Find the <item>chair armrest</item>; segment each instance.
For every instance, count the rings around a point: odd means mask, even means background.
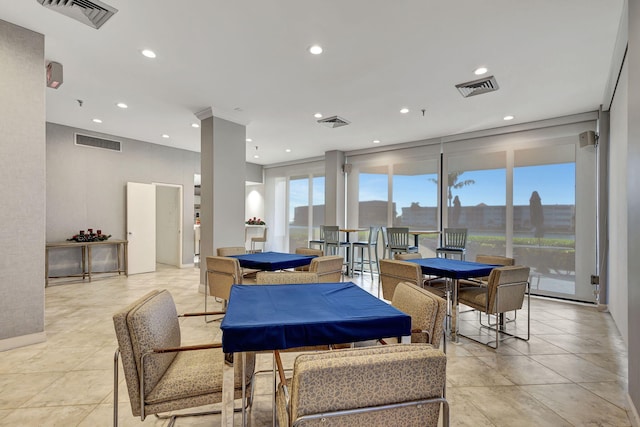
[[[166,348],[155,349],[151,352],[146,354],[156,353],[154,354],[164,353],[199,350],[217,348],[222,348],[222,343],[209,343],[211,344],[206,344],[186,346]]]
[[[199,312],[189,313],[179,314],[178,317],[194,317],[198,316],[217,315],[223,315],[227,313],[223,311],[215,311],[213,312]]]

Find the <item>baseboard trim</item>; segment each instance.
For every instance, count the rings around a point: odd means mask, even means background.
[[[192,268],[196,265],[193,263],[189,263],[191,264],[181,264],[180,268]]]
[[[627,399],[629,408],[628,413],[632,427],[640,427],[640,417],[636,408],[629,394],[627,392]]]
[[[0,340],[0,352],[31,345],[47,341],[46,340],[46,332],[41,332],[39,333],[26,335]]]

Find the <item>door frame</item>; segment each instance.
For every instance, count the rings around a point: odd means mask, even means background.
[[[183,268],[182,258],[183,260],[183,239],[184,205],[183,185],[179,184],[162,183],[158,182],[151,182],[156,188],[156,195],[158,187],[163,187],[176,188],[178,191],[178,210],[179,214],[178,225],[178,234],[177,243],[178,247],[177,253],[178,251],[177,259],[173,265],[179,268]],[[156,209],[156,222],[158,214]],[[156,240],[157,242],[157,235]],[[157,250],[156,255],[157,257]]]

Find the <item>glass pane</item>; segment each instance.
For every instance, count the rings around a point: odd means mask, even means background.
[[[299,177],[301,178],[292,177],[289,181],[289,251],[293,252],[295,248],[308,246],[309,203],[309,177]]]
[[[393,226],[408,227],[412,230],[421,231],[438,230],[438,217],[437,160],[428,161],[395,164],[393,168],[392,186],[393,204],[396,215],[393,219]],[[439,234],[421,234],[416,236],[415,240],[423,257],[433,257],[439,240]]]
[[[513,251],[518,264],[531,266],[531,289],[533,294],[575,296],[575,162],[566,163],[516,167],[514,171],[514,228]]]
[[[314,176],[312,182],[313,187],[312,188],[312,231],[311,233],[312,239],[319,239],[319,227],[324,224],[325,193],[325,176]]]
[[[375,171],[372,169],[363,168],[358,175],[359,181],[359,192],[358,199],[359,203],[358,214],[358,226],[363,228],[373,225],[378,225],[387,226],[388,184],[388,175],[385,168],[381,171]]]
[[[502,153],[479,154],[472,156],[450,158],[446,190],[447,216],[447,227],[454,228],[467,228],[466,260],[474,260],[478,254],[506,256],[506,154]],[[465,165],[465,169],[458,169],[454,167]],[[499,165],[504,167],[495,168]]]

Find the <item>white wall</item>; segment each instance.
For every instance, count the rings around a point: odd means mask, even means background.
[[[46,201],[45,184],[45,83],[44,36],[0,20],[0,239],[0,258],[2,265],[0,269],[0,351],[44,340],[44,282],[45,214]]]
[[[610,110],[609,177],[609,183],[608,194],[609,198],[608,223],[608,233],[610,237],[608,276],[608,308],[624,340],[628,345],[628,306],[627,241],[628,243],[627,228],[627,135],[628,116],[627,112],[628,94],[628,65],[624,63],[615,96]]]

